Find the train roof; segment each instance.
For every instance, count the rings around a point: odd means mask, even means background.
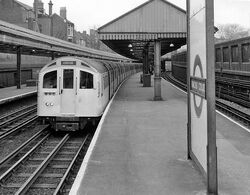
[[[76,65],[75,61],[80,61],[83,66],[87,68],[93,69],[97,72],[102,73],[107,72],[107,67],[108,69],[111,67],[117,67],[118,65],[119,64],[123,66],[127,66],[132,63],[129,63],[115,62],[103,60],[92,59],[86,58],[73,57],[67,56],[69,57],[64,57],[58,58],[52,61],[46,65],[44,67],[41,71],[41,72],[48,69],[53,68],[54,65],[60,66],[59,65],[57,62],[61,63],[59,64],[62,65]],[[109,64],[109,66],[106,65]]]

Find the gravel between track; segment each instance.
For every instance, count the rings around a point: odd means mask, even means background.
[[[4,159],[4,158],[20,146],[26,141],[30,138],[36,133],[44,128],[44,126],[43,125],[39,125],[36,123],[35,123],[29,127],[29,128],[21,131],[16,134],[13,135],[5,140],[1,141],[0,144],[0,149],[1,147],[0,154],[0,160]]]

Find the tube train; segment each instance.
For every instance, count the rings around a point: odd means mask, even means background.
[[[50,123],[55,131],[73,131],[82,130],[88,122],[96,123],[104,111],[107,104],[114,94],[121,82],[129,76],[138,72],[142,69],[142,65],[138,63],[128,63],[105,61],[84,58],[68,57],[63,57],[55,60],[44,66],[39,73],[38,92],[38,115],[44,123]]]
[[[233,79],[247,80],[250,81],[250,37],[244,37],[246,38],[234,39],[236,40],[227,41],[215,44],[215,73],[216,77],[225,77]],[[187,61],[186,51],[182,51],[172,56],[172,73],[175,78],[178,79],[184,83],[186,83],[186,59]]]

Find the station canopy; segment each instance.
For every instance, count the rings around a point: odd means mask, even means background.
[[[161,41],[161,55],[168,53],[177,49],[186,44],[187,31],[186,26],[186,11],[167,1],[163,0],[150,0],[130,11],[108,23],[99,28],[98,31],[100,39],[105,44],[113,50],[118,53],[129,58],[142,61],[143,57],[143,52],[147,49],[150,55],[153,55],[154,47],[154,41],[159,40]]]

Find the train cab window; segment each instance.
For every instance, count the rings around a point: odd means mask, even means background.
[[[242,61],[245,62],[249,62],[250,60],[250,44],[249,43],[247,44],[243,44],[242,47]]]
[[[223,62],[229,62],[229,48],[228,47],[224,47],[223,50]]]
[[[222,49],[218,48],[217,47],[215,56],[216,58],[216,62],[221,62],[221,50]]]
[[[72,69],[64,69],[63,72],[63,88],[66,89],[73,89],[73,80],[74,70]]]
[[[92,89],[93,87],[93,75],[91,73],[83,72],[85,71],[80,71],[80,89]]]
[[[231,47],[231,52],[232,62],[238,62],[239,60],[239,50],[237,45]]]
[[[43,78],[43,88],[57,88],[57,71],[53,71],[46,73]]]

